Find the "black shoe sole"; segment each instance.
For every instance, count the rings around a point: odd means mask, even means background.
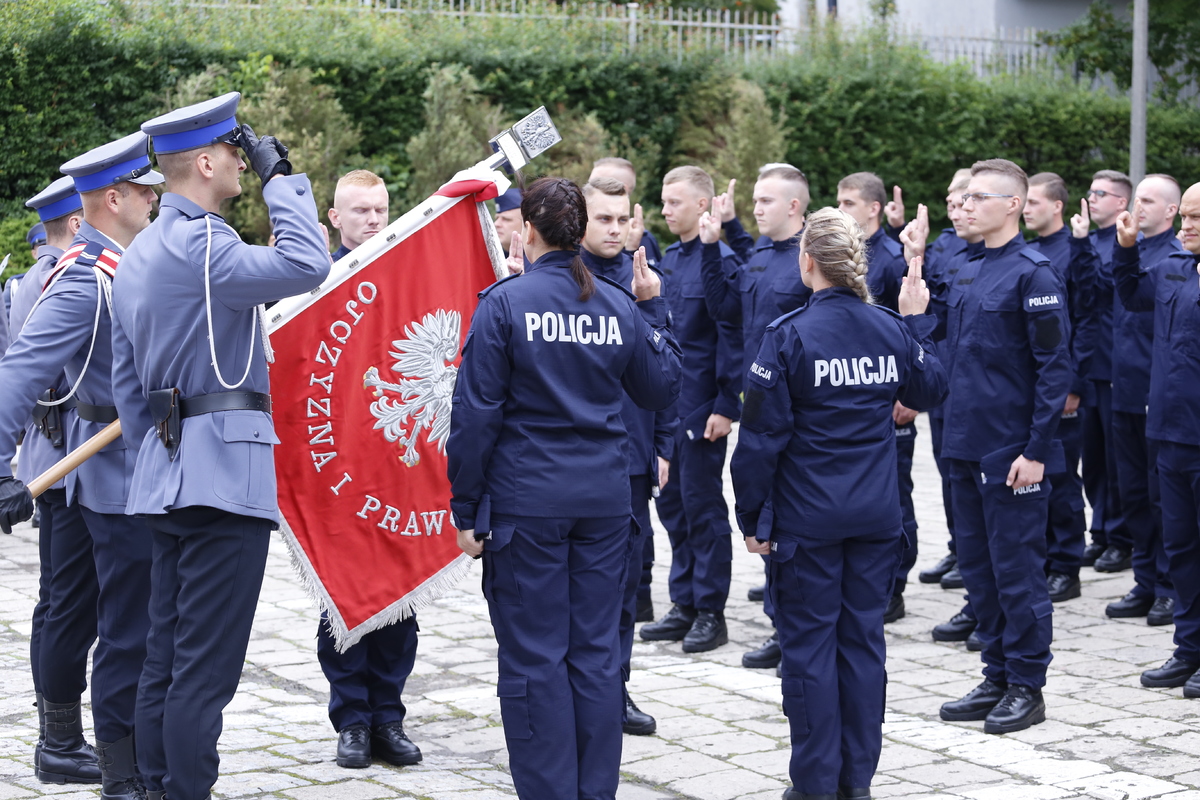
[[[690,629],[677,632],[673,632],[664,633],[658,632],[652,632],[648,635],[644,628],[639,633],[640,638],[644,641],[682,641]]]
[[[946,590],[956,590],[965,588],[965,583],[961,580],[947,582],[943,580],[939,582],[942,588]]]
[[[102,783],[102,779],[99,775],[94,778],[60,774],[43,771],[40,768],[35,770],[35,775],[38,780],[43,783],[63,785],[64,784],[75,784],[98,785]]]
[[[623,723],[622,728],[623,733],[627,735],[640,736],[644,736],[653,735],[656,731],[656,722],[642,725],[632,725],[628,723]]]
[[[1178,678],[1166,679],[1161,679],[1147,678],[1143,675],[1140,679],[1141,686],[1148,688],[1178,688],[1184,686],[1193,675],[1189,674]]]
[[[1046,720],[1045,708],[1043,707],[1028,718],[1023,720],[1002,724],[985,722],[984,728],[984,732],[988,734],[1003,734],[1015,732],[1027,729]]]
[[[983,648],[982,642],[974,642],[970,641],[968,636],[968,640],[966,642],[966,649],[971,652],[981,652]]]
[[[1200,686],[1190,685],[1184,685],[1182,695],[1186,698],[1200,698]]]
[[[763,602],[765,593],[760,589],[750,589],[747,593],[748,602]]]
[[[742,664],[743,668],[754,669],[772,669],[778,666],[781,661],[781,656],[773,659],[749,659],[745,653],[742,659]]]
[[[940,583],[942,578],[947,573],[933,573],[921,572],[918,576],[918,581],[923,584],[935,584]]]
[[[1155,627],[1173,624],[1174,620],[1173,614],[1169,617],[1164,618],[1162,617],[1147,615],[1146,624],[1150,626],[1155,626]]]
[[[728,637],[727,634],[712,641],[699,644],[691,644],[685,641],[682,647],[684,653],[692,653],[707,652],[718,648],[728,643]]]
[[[1147,617],[1149,610],[1140,611],[1137,609],[1121,609],[1115,612],[1109,608],[1106,608],[1105,613],[1106,616],[1113,619],[1125,619]]]
[[[1114,565],[1102,565],[1098,562],[1092,565],[1095,571],[1107,574],[1119,573],[1130,569],[1132,565],[1128,562],[1126,562]]]
[[[1075,585],[1073,589],[1068,591],[1064,594],[1058,595],[1050,595],[1050,599],[1052,603],[1058,603],[1081,597],[1081,586]]]
[[[418,753],[415,757],[397,758],[387,758],[380,756],[374,756],[375,760],[379,760],[394,766],[410,766],[419,764],[422,760],[422,756]]]
[[[939,709],[939,717],[945,721],[978,721],[985,720],[987,716],[994,709],[995,705],[991,707],[974,712],[948,712],[943,709]],[[1001,701],[997,700],[996,705]]]
[[[972,628],[959,632],[945,633],[939,632],[936,628],[931,631],[932,640],[940,642],[963,642],[967,641],[976,628]]]

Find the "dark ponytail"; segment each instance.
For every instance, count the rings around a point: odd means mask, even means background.
[[[588,221],[586,201],[580,188],[573,182],[563,178],[546,177],[537,180],[524,190],[521,207],[522,219],[531,224],[545,243],[554,248],[577,252],[581,241],[585,234]],[[570,273],[580,289],[579,300],[585,301],[591,298],[596,290],[592,274],[577,253],[570,266]]]

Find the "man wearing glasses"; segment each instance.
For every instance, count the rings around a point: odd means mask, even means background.
[[[1127,176],[1114,170],[1103,170],[1094,174],[1091,186],[1080,213],[1072,218],[1072,270],[1090,271],[1097,275],[1097,306],[1095,346],[1087,375],[1093,389],[1086,401],[1092,410],[1084,416],[1083,429],[1082,474],[1085,490],[1092,508],[1092,544],[1084,550],[1083,565],[1093,565],[1099,572],[1118,572],[1129,568],[1133,542],[1132,533],[1123,516],[1117,482],[1117,464],[1112,442],[1113,283],[1111,265],[1118,215],[1125,211],[1133,194],[1131,182]],[[1095,222],[1098,229],[1089,233],[1089,222]]]
[[[975,163],[963,202],[969,231],[983,237],[984,253],[963,264],[949,288],[947,334],[943,350],[950,376],[942,455],[949,463],[960,572],[977,618],[985,680],[963,698],[943,704],[939,715],[946,720],[985,720],[984,732],[999,734],[1023,730],[1046,719],[1042,693],[1050,652],[1052,607],[1044,574],[1049,487],[1046,475],[1063,471],[1062,447],[1054,438],[1069,388],[1072,370],[1065,286],[1047,257],[1026,245],[1018,227],[1029,187],[1025,172],[1010,160],[994,159]]]

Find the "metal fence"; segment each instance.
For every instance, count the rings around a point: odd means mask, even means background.
[[[591,27],[608,47],[628,51],[648,48],[680,57],[689,52],[718,52],[747,61],[800,51],[813,30],[804,20],[786,23],[779,13],[733,11],[725,9],[678,9],[665,5],[594,2],[555,2],[551,0],[168,0],[186,6],[254,8],[282,4],[290,7],[335,8],[384,15],[420,15],[444,18],[535,20],[566,25]],[[895,30],[893,37],[922,47],[934,60],[947,63],[961,60],[980,76],[1002,73],[1027,73],[1053,62],[1053,50],[1037,42],[1038,30],[1002,28],[989,33],[943,30]],[[156,0],[139,0],[148,5]]]

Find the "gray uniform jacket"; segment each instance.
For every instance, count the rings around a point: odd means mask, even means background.
[[[203,506],[277,522],[278,512],[272,444],[278,443],[270,415],[260,411],[224,411],[182,419],[180,450],[173,462],[156,436],[148,402],[150,391],[175,387],[185,399],[224,391],[211,362],[205,299],[206,217],[211,223],[210,281],[212,325],[217,360],[226,383],[237,384],[251,359],[249,376],[236,390],[269,393],[268,371],[257,318],[257,305],[314,290],[328,275],[330,262],[308,179],[302,174],[270,180],[263,192],[276,238],[275,247],[249,246],[217,214],[208,214],[193,201],[169,191],[162,196],[159,217],[139,236],[124,257],[114,283],[113,372],[117,406],[127,445],[138,454],[127,510],[129,514],[158,514],[188,506]]]

